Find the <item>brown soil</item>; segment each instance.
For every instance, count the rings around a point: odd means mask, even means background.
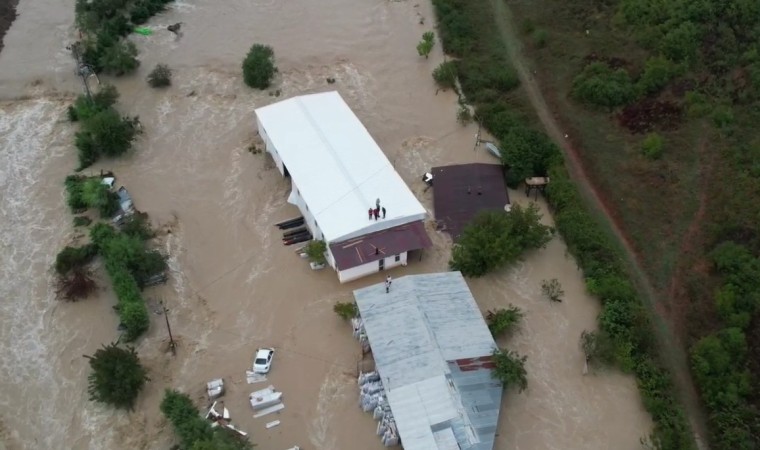
[[[7,30],[8,30],[13,22],[17,16],[16,11],[16,6],[19,0],[0,0],[0,52],[3,48],[3,39]]]

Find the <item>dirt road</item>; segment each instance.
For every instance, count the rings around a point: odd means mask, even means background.
[[[640,289],[644,291],[646,302],[652,312],[652,317],[661,347],[665,353],[665,358],[670,364],[686,413],[695,435],[695,439],[700,449],[706,449],[707,445],[702,437],[706,435],[705,421],[688,368],[686,355],[681,346],[670,344],[677,341],[669,323],[663,312],[658,309],[658,296],[642,270],[632,245],[613,217],[599,193],[589,181],[577,152],[570,139],[555,119],[541,92],[538,82],[531,74],[521,50],[521,45],[516,33],[512,13],[504,0],[490,0],[501,38],[509,54],[512,64],[520,79],[521,84],[547,133],[562,150],[569,172],[585,197],[593,203],[594,207],[603,213],[611,229],[624,251],[628,263],[636,274],[636,282]]]

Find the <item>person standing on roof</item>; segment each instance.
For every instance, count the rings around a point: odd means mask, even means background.
[[[382,213],[382,218],[385,219],[386,215],[386,210],[383,206],[381,209]]]
[[[378,220],[380,212],[379,208],[375,208],[373,212],[374,213],[374,217],[376,221]]]
[[[370,207],[368,211],[368,216],[369,220],[372,220],[373,214],[373,209]]]
[[[385,281],[386,293],[389,293],[390,288],[392,283],[392,279],[390,275],[388,276],[387,276]]]

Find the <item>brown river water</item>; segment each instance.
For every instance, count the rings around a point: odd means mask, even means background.
[[[117,338],[114,296],[103,276],[98,296],[70,305],[53,299],[51,265],[59,248],[78,239],[65,204],[62,180],[76,166],[72,125],[65,119],[65,108],[82,89],[65,46],[74,40],[73,0],[20,0],[17,19],[6,36],[0,60],[0,439],[5,449],[167,449],[174,433],[157,408],[166,387],[187,391],[203,405],[205,381],[223,376],[227,384],[226,404],[237,426],[249,432],[261,449],[381,449],[373,419],[359,409],[355,378],[360,351],[348,325],[332,313],[332,303],[351,300],[351,290],[381,281],[382,274],[341,285],[330,270],[315,271],[280,242],[274,223],[296,216],[296,208],[286,203],[289,186],[265,157],[246,151],[255,136],[253,110],[278,99],[243,86],[239,64],[253,42],[272,44],[280,71],[275,87],[285,97],[337,88],[432,215],[432,191],[424,192],[420,175],[434,165],[493,160],[483,149],[473,150],[475,126],[463,127],[455,122],[456,98],[452,93],[437,92],[429,73],[443,58],[439,44],[428,61],[416,55],[415,46],[423,32],[432,29],[433,17],[428,2],[373,0],[243,0],[179,2],[149,22],[153,36],[134,36],[143,63],[137,75],[113,81],[121,92],[120,111],[141,117],[145,132],[132,155],[92,167],[116,171],[119,184],[127,186],[137,204],[162,231],[155,243],[170,256],[171,279],[167,285],[145,291],[152,304],[165,301],[179,347],[176,357],[167,351],[168,335],[161,315],[154,315],[151,330],[136,346],[152,377],[132,413],[116,411],[89,401],[86,390],[87,362],[82,356]],[[509,390],[504,396],[496,449],[636,449],[651,427],[631,377],[607,370],[583,375],[583,358],[577,342],[582,330],[594,328],[599,303],[586,294],[580,273],[557,237],[545,249],[531,253],[520,264],[469,283],[483,310],[515,304],[527,314],[518,333],[500,343],[528,355],[529,389],[521,394]],[[268,382],[284,393],[284,411],[254,420],[247,395],[264,384],[247,385],[244,374],[258,345],[278,348]],[[446,270],[451,243],[447,236],[431,231],[435,246],[420,261],[393,271],[393,276]],[[172,88],[152,91],[145,82],[146,73],[158,62],[169,64],[175,72]],[[553,304],[540,296],[540,281],[557,277],[566,291],[565,302]],[[176,39],[165,26],[182,21],[183,37]],[[515,202],[527,202],[522,192],[509,192]],[[277,418],[282,424],[267,430],[264,425]]]

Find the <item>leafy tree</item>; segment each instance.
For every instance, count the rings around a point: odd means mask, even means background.
[[[145,240],[153,238],[155,236],[155,232],[151,228],[148,222],[148,216],[144,213],[134,213],[121,225],[121,232],[128,236],[137,238],[141,240]]]
[[[445,89],[448,88],[454,89],[456,85],[456,64],[452,61],[445,61],[438,65],[434,70],[432,74],[435,81],[440,87]]]
[[[89,178],[82,184],[82,200],[90,207],[98,210],[102,218],[112,217],[119,209],[118,197],[116,193],[111,192],[110,188],[102,182],[100,178]]]
[[[97,93],[93,94],[91,99],[84,95],[78,96],[73,107],[73,114],[76,119],[86,121],[98,113],[109,109],[115,104],[119,97],[119,93],[113,85],[108,84],[104,84]]]
[[[585,357],[587,363],[592,362],[597,362],[610,365],[615,362],[615,344],[607,333],[600,331],[593,332],[584,330],[581,334],[580,341],[580,346],[584,353]]]
[[[149,379],[146,371],[141,364],[137,354],[132,347],[121,348],[116,342],[97,350],[93,356],[87,356],[92,372],[88,378],[89,382],[88,389],[91,400],[109,404],[118,408],[133,409],[134,403],[139,393]]]
[[[326,243],[322,240],[311,240],[306,246],[305,250],[308,256],[311,261],[317,264],[325,264],[326,262],[325,254],[327,250]]]
[[[673,77],[677,75],[677,67],[671,61],[664,57],[660,56],[648,58],[645,64],[644,70],[637,82],[637,86],[642,93],[647,94],[653,94],[658,92],[668,84]]]
[[[250,87],[260,89],[265,89],[269,87],[274,76],[277,71],[274,62],[274,53],[272,47],[261,44],[253,44],[242,64],[244,78],[244,82]]]
[[[249,450],[254,446],[246,440],[241,439],[220,428],[214,429],[201,415],[188,396],[175,390],[167,389],[160,405],[161,411],[174,427],[175,433],[179,436],[182,448],[192,450]]]
[[[339,316],[345,320],[348,320],[355,317],[359,317],[359,312],[358,307],[355,302],[337,302],[333,307],[334,312]]]
[[[452,270],[460,270],[465,276],[478,277],[505,265],[517,261],[526,250],[542,248],[551,238],[552,229],[540,223],[540,215],[536,206],[532,204],[527,208],[523,208],[518,205],[513,206],[512,210],[508,213],[501,211],[484,211],[477,215],[470,224],[466,226],[452,252],[452,258],[449,264]]]
[[[651,160],[656,160],[661,158],[663,153],[663,146],[664,142],[662,137],[656,133],[649,133],[645,138],[642,143],[641,148],[643,155],[647,158]]]
[[[172,71],[167,65],[158,64],[148,76],[147,80],[150,86],[155,88],[162,87],[166,87],[171,85],[171,81]]]
[[[122,118],[114,109],[110,108],[96,114],[84,123],[81,131],[77,133],[75,142],[79,152],[80,168],[87,167],[97,160],[100,155],[115,156],[121,155],[129,150],[138,132],[135,119]]]
[[[492,355],[492,359],[496,367],[492,370],[492,377],[502,383],[506,387],[513,385],[518,387],[520,393],[527,388],[527,372],[524,366],[528,356],[521,356],[517,353],[512,351],[495,349]]]
[[[561,285],[557,279],[553,279],[549,280],[542,280],[541,284],[541,288],[543,295],[549,299],[554,302],[561,302],[564,295],[564,292]]]
[[[510,304],[506,310],[501,308],[494,310],[489,310],[486,316],[486,320],[489,329],[494,338],[511,333],[520,321],[524,315],[520,308]]]
[[[57,254],[54,268],[59,275],[65,275],[75,269],[82,268],[90,262],[97,254],[97,247],[92,244],[88,244],[81,247],[73,247],[67,246]]]
[[[98,60],[98,64],[106,72],[118,76],[130,73],[136,70],[139,65],[139,61],[136,58],[138,52],[134,43],[129,41],[116,41],[111,45],[104,48],[100,54]]]
[[[668,30],[660,42],[660,49],[665,56],[674,61],[679,62],[689,62],[695,59],[700,42],[701,34],[698,27],[693,22],[685,21]]]
[[[627,71],[623,69],[613,69],[601,62],[595,62],[586,66],[580,74],[574,79],[571,93],[574,98],[585,103],[596,106],[605,107],[609,109],[626,104],[636,98],[635,88]]]
[[[423,56],[427,59],[434,46],[435,42],[435,35],[433,31],[428,31],[422,34],[422,39],[417,45],[417,50],[419,55]]]
[[[507,184],[511,187],[515,187],[526,178],[534,176],[546,176],[550,162],[559,154],[559,150],[554,143],[550,141],[546,135],[530,128],[524,127],[512,127],[500,138],[502,163],[507,169]]]

